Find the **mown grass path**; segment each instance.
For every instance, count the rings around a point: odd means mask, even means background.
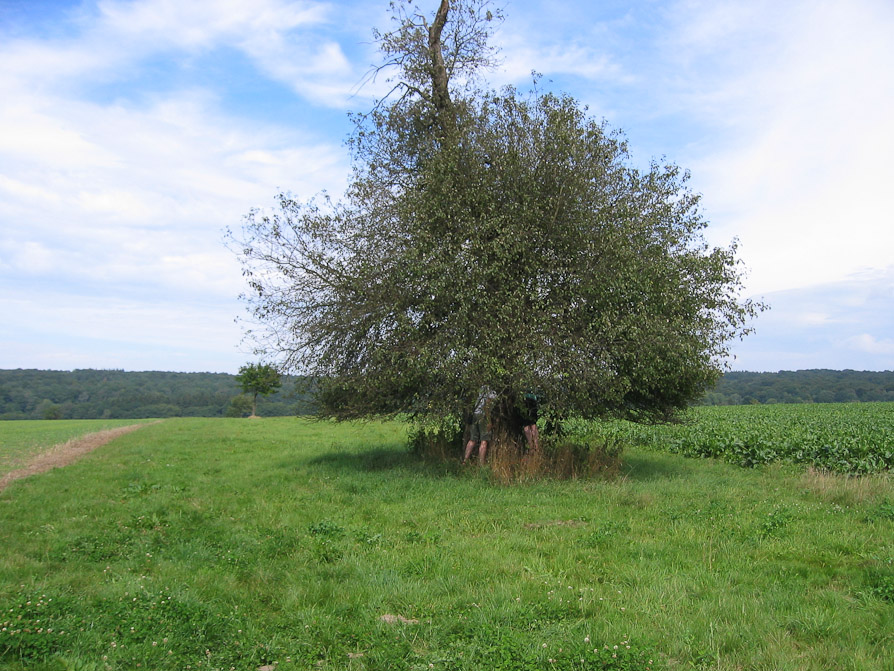
[[[16,480],[45,472],[54,468],[68,466],[87,454],[120,436],[140,428],[145,424],[131,424],[84,435],[53,446],[32,456],[20,466],[6,473],[0,472],[0,492]]]
[[[0,421],[0,474],[6,473],[22,466],[35,456],[44,452],[57,445],[80,438],[88,434],[152,420],[54,420],[50,421],[32,420],[17,420],[15,421]]]
[[[257,420],[171,419],[119,438],[72,465],[14,483],[0,496],[0,669],[251,669],[277,664],[278,669],[721,669],[886,669],[894,655],[894,491],[889,474],[846,479],[785,465],[744,469],[726,463],[630,449],[620,479],[497,485],[479,470],[415,460],[405,450],[406,427],[392,423],[341,425],[285,418]]]

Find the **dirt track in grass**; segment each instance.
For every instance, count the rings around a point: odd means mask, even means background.
[[[0,474],[0,493],[14,481],[71,464],[96,449],[123,435],[147,425],[142,423],[114,428],[93,433],[56,445],[33,457],[23,466],[4,474]]]

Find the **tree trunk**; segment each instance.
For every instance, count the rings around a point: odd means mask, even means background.
[[[429,35],[428,44],[432,69],[432,97],[441,131],[445,135],[449,134],[455,125],[453,105],[449,93],[449,78],[442,52],[442,46],[441,35],[447,20],[449,9],[449,0],[441,0],[435,19],[428,31]]]

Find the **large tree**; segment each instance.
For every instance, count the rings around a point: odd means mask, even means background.
[[[343,201],[299,202],[282,193],[273,212],[253,211],[247,217],[237,246],[252,290],[247,297],[255,316],[265,327],[263,345],[287,367],[320,380],[322,412],[343,418],[406,413],[419,418],[462,417],[484,386],[497,393],[498,420],[509,426],[512,408],[526,391],[536,391],[543,400],[543,410],[556,417],[620,416],[645,421],[668,419],[696,398],[721,374],[730,340],[743,335],[758,306],[739,299],[742,279],[735,247],[710,249],[701,234],[706,224],[698,208],[699,197],[687,188],[688,175],[674,165],[653,163],[646,172],[631,166],[623,137],[589,116],[574,98],[538,90],[525,94],[511,88],[493,92],[475,78],[493,59],[487,41],[494,16],[485,0],[442,0],[431,21],[417,8],[395,4],[396,30],[377,34],[386,64],[394,74],[392,92],[369,113],[355,117],[356,129],[349,142],[354,160],[353,177]]]

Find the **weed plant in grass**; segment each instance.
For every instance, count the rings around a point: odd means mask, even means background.
[[[894,657],[894,495],[888,475],[848,478],[781,465],[745,470],[729,464],[633,449],[625,451],[620,475],[613,479],[543,480],[503,486],[485,469],[462,469],[457,462],[419,460],[407,451],[406,427],[398,423],[338,424],[281,418],[260,420],[176,419],[143,428],[107,445],[75,465],[15,483],[0,498],[0,669],[255,669],[274,664],[280,669],[691,669],[886,669]]]
[[[14,421],[0,421],[0,475],[20,466],[33,456],[53,446],[91,433],[122,426],[130,425],[151,420],[18,420]]]

